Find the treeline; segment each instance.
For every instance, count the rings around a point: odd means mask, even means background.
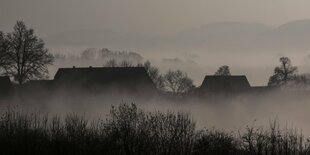
[[[145,112],[134,104],[129,104],[123,103],[118,106],[112,106],[109,114],[106,119],[88,120],[83,114],[82,116],[72,113],[63,118],[57,116],[51,117],[37,113],[22,113],[9,108],[2,115],[0,119],[0,140],[1,154],[124,154],[128,155],[137,154],[171,155],[178,154],[189,154],[228,155],[305,155],[310,154],[309,149],[309,140],[296,130],[287,128],[280,128],[277,121],[270,122],[270,128],[265,128],[247,127],[243,130],[238,132],[225,132],[214,128],[199,130],[196,129],[195,122],[188,113],[176,112]]]

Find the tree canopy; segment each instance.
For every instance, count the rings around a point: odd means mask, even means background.
[[[215,73],[214,75],[219,76],[230,76],[231,75],[230,71],[229,66],[225,65],[220,67],[219,68]]]
[[[181,93],[185,93],[191,90],[195,87],[193,83],[193,80],[188,77],[186,73],[183,73],[183,72],[179,70],[173,71],[169,70],[164,76],[165,82],[166,87],[171,91],[174,93],[178,94]]]
[[[292,66],[291,61],[288,57],[282,57],[278,60],[280,61],[280,66],[279,66],[274,69],[274,73],[269,79],[268,86],[278,87],[285,86],[289,82],[295,79],[297,71],[297,67],[296,66]]]
[[[13,32],[5,34],[1,31],[0,40],[0,66],[5,74],[15,78],[13,79],[20,84],[26,83],[25,82],[32,79],[38,79],[47,78],[48,74],[48,68],[47,66],[52,64],[54,59],[53,55],[49,53],[47,49],[43,40],[38,38],[34,33],[34,29],[28,29],[25,24],[25,23],[21,21],[17,21],[15,26]]]

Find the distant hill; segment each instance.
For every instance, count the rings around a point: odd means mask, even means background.
[[[154,50],[165,47],[176,50],[181,49],[186,50],[205,49],[211,51],[239,51],[244,52],[259,51],[288,50],[286,51],[310,50],[310,20],[299,20],[287,23],[278,27],[268,26],[260,23],[238,22],[227,22],[213,23],[194,29],[185,30],[173,35],[161,36],[151,36],[136,34],[121,34],[114,31],[106,30],[79,30],[62,33],[46,37],[45,40],[49,46],[87,46],[91,47],[98,46],[103,47],[127,49],[130,48],[144,49],[146,50],[150,49]]]
[[[200,27],[200,28],[183,31],[176,35],[174,39],[176,41],[180,41],[179,44],[185,46],[204,47],[215,50],[218,49],[227,49],[236,48],[236,46],[241,47],[250,40],[252,40],[258,35],[265,32],[273,29],[274,27],[258,23],[236,22],[221,22],[217,23],[213,23]]]
[[[261,34],[256,37],[256,40],[253,41],[253,45],[256,45],[256,47],[264,47],[265,49],[274,50],[292,50],[294,53],[294,50],[309,50],[310,48],[310,20],[296,20],[298,21],[293,21],[280,26],[274,29],[265,32]]]

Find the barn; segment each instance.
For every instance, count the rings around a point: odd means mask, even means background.
[[[58,88],[62,88],[74,90],[81,90],[93,92],[112,91],[123,93],[153,93],[157,92],[155,85],[149,76],[147,72],[144,67],[94,67],[78,68],[75,67],[71,68],[60,68],[57,72],[54,78],[54,86]]]
[[[205,77],[202,84],[199,89],[199,92],[202,93],[241,93],[247,91],[251,89],[251,87],[245,75],[234,75],[232,76],[205,76]]]

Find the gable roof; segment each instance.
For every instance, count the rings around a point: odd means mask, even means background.
[[[234,75],[232,76],[205,76],[204,80],[201,86],[200,85],[200,89],[207,91],[219,92],[236,91],[242,91],[250,88],[251,87],[245,75]]]
[[[155,86],[144,67],[88,67],[86,68],[60,68],[57,72],[54,78],[56,85],[60,83],[62,85],[82,87],[86,86],[87,87],[108,87],[115,88],[113,87],[132,88],[146,88],[155,89]]]

